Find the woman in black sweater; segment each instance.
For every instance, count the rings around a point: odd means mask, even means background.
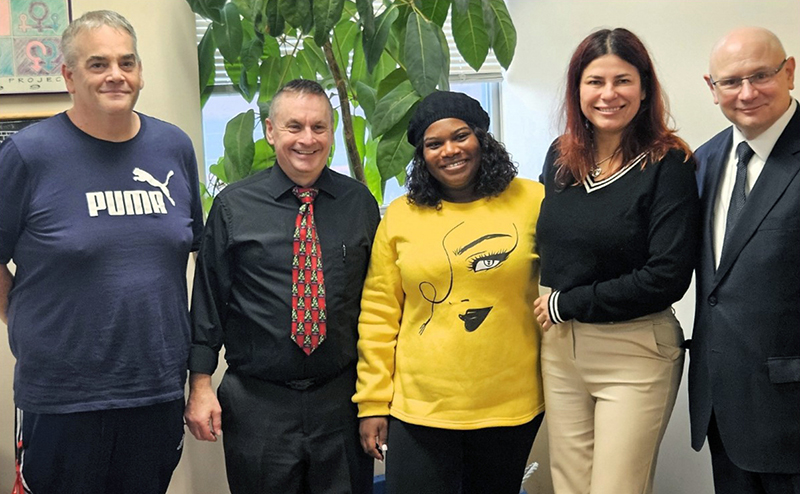
[[[622,28],[595,32],[581,43],[570,61],[564,105],[566,130],[552,145],[546,158],[542,178],[546,193],[536,230],[541,261],[541,282],[553,292],[536,300],[535,313],[545,333],[542,344],[542,362],[553,480],[556,494],[651,494],[658,449],[675,401],[683,367],[683,334],[670,306],[688,289],[695,260],[699,230],[699,204],[690,149],[668,126],[666,104],[647,50],[635,35]]]

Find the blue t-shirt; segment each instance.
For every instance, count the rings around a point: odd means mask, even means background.
[[[190,138],[175,126],[140,114],[141,128],[135,137],[119,144],[93,138],[73,125],[64,112],[16,133],[0,145],[0,264],[13,260],[17,268],[8,308],[10,346],[16,360],[14,387],[16,407],[33,413],[64,413],[143,406],[182,398],[190,337],[186,280],[187,255],[198,247],[202,229],[202,209],[199,196],[196,160]]]

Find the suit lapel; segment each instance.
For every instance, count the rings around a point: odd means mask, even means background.
[[[795,113],[770,154],[756,183],[748,196],[747,201],[739,219],[735,225],[728,243],[724,246],[721,256],[720,263],[714,279],[714,287],[723,278],[748,241],[753,235],[764,218],[783,194],[791,181],[800,169],[800,108]]]
[[[706,169],[703,176],[702,193],[704,197],[703,203],[703,238],[707,240],[703,242],[703,258],[710,260],[710,267],[712,274],[714,271],[715,258],[713,249],[714,229],[714,214],[716,199],[721,181],[723,168],[726,164],[732,143],[732,127],[726,130],[720,140],[721,144],[709,157],[706,163]]]

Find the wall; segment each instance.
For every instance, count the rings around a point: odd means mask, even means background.
[[[682,136],[694,149],[729,124],[712,100],[702,76],[707,72],[709,53],[715,41],[732,28],[748,25],[764,26],[774,31],[781,39],[788,54],[800,58],[800,0],[773,0],[758,2],[747,0],[602,0],[590,2],[575,0],[506,0],[518,32],[517,52],[502,88],[503,140],[520,166],[521,175],[533,178],[538,177],[546,150],[558,134],[557,115],[564,89],[564,79],[569,58],[580,41],[591,32],[600,28],[625,27],[639,35],[648,47],[655,62],[659,78],[669,96],[673,115]],[[703,494],[713,492],[710,461],[707,449],[697,454],[690,447],[686,376],[661,450],[655,485],[656,494]],[[532,459],[540,462],[540,468],[526,485],[528,493],[552,493],[547,465],[545,429],[535,443]],[[692,287],[675,309],[688,337],[691,333],[694,292]]]

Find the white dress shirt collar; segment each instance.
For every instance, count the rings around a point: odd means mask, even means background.
[[[741,132],[735,125],[733,128],[733,143],[732,150],[735,150],[740,142],[747,141],[750,146],[758,157],[765,163],[776,143],[782,134],[795,112],[797,107],[797,101],[793,98],[790,105],[785,113],[766,130],[754,139],[747,140]]]

